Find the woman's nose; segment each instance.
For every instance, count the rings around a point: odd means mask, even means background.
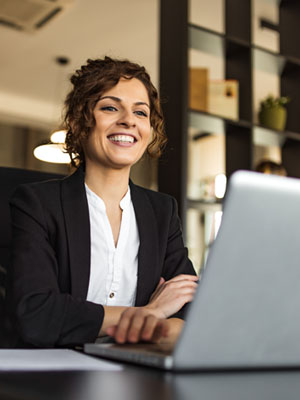
[[[131,111],[124,110],[122,114],[119,119],[118,124],[122,125],[123,126],[130,127],[135,126],[135,120],[134,116]]]

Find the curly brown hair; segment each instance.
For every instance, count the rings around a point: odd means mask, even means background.
[[[163,118],[158,93],[151,81],[150,77],[144,67],[126,60],[117,60],[106,56],[104,59],[88,59],[86,65],[84,65],[71,76],[70,80],[73,85],[72,89],[67,96],[65,102],[65,108],[64,127],[67,131],[65,144],[67,153],[70,155],[72,165],[76,167],[85,163],[84,153],[82,144],[88,137],[95,125],[95,121],[93,113],[95,106],[102,94],[116,85],[121,78],[131,79],[136,78],[142,82],[147,90],[150,102],[150,123],[153,130],[152,139],[145,152],[155,159],[159,157],[167,140],[165,135]]]

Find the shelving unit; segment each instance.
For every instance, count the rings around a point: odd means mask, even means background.
[[[190,198],[189,182],[191,150],[197,144],[191,142],[194,136],[205,137],[210,133],[224,137],[224,160],[224,167],[227,178],[238,169],[255,169],[258,147],[273,143],[280,144],[282,155],[282,161],[289,177],[300,177],[300,11],[300,2],[293,0],[273,0],[278,14],[278,30],[279,42],[278,51],[263,46],[253,41],[253,8],[266,0],[217,0],[221,6],[223,17],[223,31],[189,22],[188,0],[161,0],[161,31],[160,64],[161,95],[166,101],[163,106],[169,143],[164,156],[159,165],[158,182],[160,191],[170,193],[177,199],[185,235],[189,224],[188,214],[190,210],[206,210],[209,205],[205,199]],[[211,69],[215,68],[215,59],[219,64],[219,71],[223,74],[220,79],[236,79],[239,83],[239,117],[237,121],[188,108],[188,76],[189,66],[197,59],[202,58],[211,58]],[[291,101],[287,106],[288,119],[285,132],[273,131],[259,126],[257,119],[257,106],[264,89],[264,77],[272,83],[279,94],[290,97]],[[221,209],[220,201],[215,202],[217,209]]]

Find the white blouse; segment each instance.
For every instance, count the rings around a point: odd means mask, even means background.
[[[90,222],[91,248],[91,256],[90,275],[87,300],[99,304],[111,306],[133,306],[135,303],[137,282],[138,262],[138,253],[140,241],[136,219],[129,188],[126,194],[121,200],[120,205],[122,212],[122,216],[120,230],[117,247],[115,247],[112,230],[106,212],[105,202],[85,185],[88,203]]]

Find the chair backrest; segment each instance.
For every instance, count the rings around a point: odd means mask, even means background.
[[[21,184],[41,181],[63,177],[63,175],[45,172],[36,171],[5,167],[0,167],[0,322],[0,347],[9,347],[9,331],[10,327],[8,318],[5,314],[5,289],[6,273],[9,263],[9,255],[11,239],[11,227],[9,201],[10,198],[17,186]]]

